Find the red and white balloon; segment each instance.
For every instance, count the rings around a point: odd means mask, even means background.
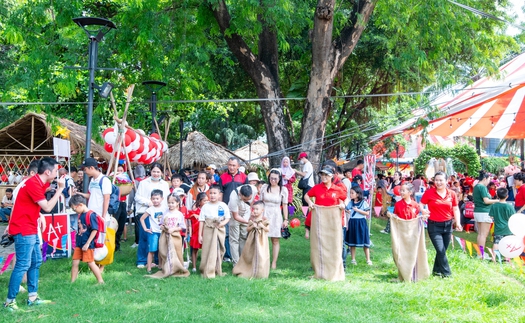
[[[124,135],[120,154],[117,157],[116,148],[116,142],[118,131],[118,126],[106,128],[102,134],[105,142],[104,149],[109,153],[111,153],[119,159],[125,159],[127,153],[129,160],[141,164],[149,164],[158,160],[162,157],[162,154],[169,148],[166,142],[160,140],[160,136],[156,133],[146,136],[144,131],[140,129],[136,130],[128,127]]]
[[[520,213],[516,213],[510,217],[508,222],[508,226],[513,235],[505,236],[500,242],[498,246],[501,254],[505,257],[510,258],[514,258],[520,256],[524,252],[525,244],[525,214]]]

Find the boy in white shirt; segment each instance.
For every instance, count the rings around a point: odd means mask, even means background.
[[[145,212],[140,219],[142,226],[144,230],[148,235],[148,246],[147,267],[147,271],[150,275],[154,255],[158,250],[159,239],[161,231],[160,226],[162,224],[163,216],[165,209],[162,205],[163,198],[163,194],[162,190],[154,189],[151,193],[151,199],[152,205]],[[146,227],[145,220],[148,217],[150,217],[150,227],[149,229]]]

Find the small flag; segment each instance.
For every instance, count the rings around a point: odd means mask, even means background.
[[[466,246],[469,252],[469,255],[472,256],[472,243],[470,241],[466,240],[465,239]]]

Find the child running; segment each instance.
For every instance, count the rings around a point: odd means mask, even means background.
[[[425,232],[422,218],[419,217],[419,206],[414,199],[414,188],[411,183],[403,182],[400,187],[400,195],[401,199],[394,206],[394,215],[388,214],[391,221],[391,238],[393,259],[398,269],[398,278],[392,281],[399,281],[412,282],[427,279],[430,273],[427,258],[427,254],[425,242]]]
[[[351,248],[351,262],[354,266],[357,264],[355,259],[356,255],[356,247],[363,247],[367,264],[372,266],[372,262],[370,259],[370,255],[369,251],[370,243],[369,231],[367,221],[368,216],[369,218],[369,211],[370,207],[367,202],[363,197],[363,190],[358,186],[353,186],[350,191],[350,201],[346,207],[346,211],[349,213],[349,217],[345,239],[345,244]]]
[[[168,210],[164,213],[161,226],[160,224],[161,233],[159,240],[159,245],[158,249],[159,253],[159,265],[160,271],[148,277],[157,278],[162,278],[170,276],[181,277],[185,277],[189,276],[188,270],[184,267],[183,252],[183,239],[181,234],[186,231],[186,226],[184,216],[179,210],[181,203],[180,197],[173,193],[167,197]]]
[[[234,266],[232,273],[240,277],[249,278],[268,278],[270,269],[270,257],[268,237],[269,227],[269,220],[263,217],[264,211],[264,201],[255,201],[252,207],[252,211],[247,228],[247,239],[238,263]]]
[[[86,200],[80,193],[72,196],[69,202],[70,206],[78,215],[78,230],[76,238],[76,246],[72,257],[71,282],[75,282],[78,276],[79,270],[79,265],[80,261],[86,262],[88,266],[95,276],[99,284],[103,284],[104,282],[99,267],[95,264],[94,255],[94,251],[95,247],[94,243],[94,239],[98,231],[97,218],[97,214],[87,208]],[[86,217],[89,217],[90,226],[87,223]]]
[[[199,218],[202,206],[208,202],[208,196],[206,192],[202,192],[197,194],[196,200],[191,211],[189,211],[186,217],[190,222],[190,226],[191,230],[190,235],[190,243],[192,259],[192,263],[193,267],[192,272],[196,272],[196,266],[198,251],[202,246],[199,242],[199,229],[200,225]]]
[[[152,205],[145,212],[140,219],[141,224],[144,230],[148,236],[148,245],[147,268],[147,273],[151,274],[152,263],[153,261],[154,255],[158,250],[159,239],[161,230],[160,225],[162,221],[164,210],[161,205],[163,200],[163,191],[158,189],[154,189],[151,193],[151,199]],[[150,216],[150,229],[147,228],[145,221]]]
[[[499,201],[491,206],[489,213],[489,216],[493,218],[494,224],[494,241],[493,248],[494,252],[492,258],[494,262],[496,254],[501,263],[501,255],[499,251],[499,243],[504,237],[512,234],[508,226],[509,219],[515,212],[513,208],[510,204],[506,203],[508,196],[508,191],[505,187],[501,187],[496,190],[496,194]]]
[[[394,208],[394,213],[400,218],[406,220],[414,219],[418,217],[419,213],[419,206],[413,198],[414,191],[412,183],[403,183],[400,188],[400,192],[401,200],[395,203]]]
[[[214,278],[216,275],[223,276],[222,269],[222,261],[225,250],[225,230],[224,226],[230,221],[230,212],[226,203],[219,201],[221,191],[220,187],[214,185],[209,190],[209,202],[203,205],[199,217],[200,226],[199,229],[199,242],[202,246],[201,261],[199,269],[204,278]]]

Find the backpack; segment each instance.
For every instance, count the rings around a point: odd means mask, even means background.
[[[116,214],[119,208],[120,200],[119,202],[120,192],[119,187],[111,183],[112,185],[112,191],[111,191],[109,203],[108,208],[108,213],[113,215]],[[102,191],[102,183],[104,178],[108,178],[109,179],[107,176],[103,176],[99,183],[101,191]]]
[[[474,202],[470,201],[466,201],[465,204],[464,217],[469,219],[473,219],[474,217],[474,210],[475,206]]]
[[[62,193],[66,199],[70,197],[69,190],[70,186],[69,188],[68,180],[70,179],[65,179],[65,186],[62,192]]]
[[[102,217],[102,216],[97,214],[96,216],[97,220],[98,230],[93,240],[94,242],[95,248],[100,248],[104,247],[106,238],[105,221]],[[94,211],[90,211],[86,212],[86,226],[91,227],[90,217],[93,212]]]

